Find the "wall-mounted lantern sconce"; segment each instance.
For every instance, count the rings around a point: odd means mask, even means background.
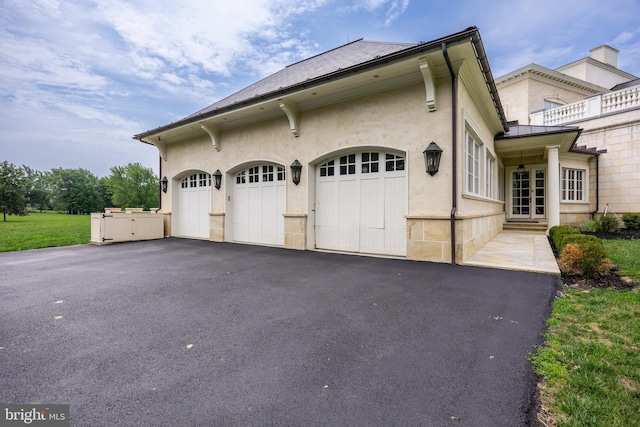
[[[292,180],[295,185],[298,185],[300,181],[301,177],[302,164],[296,159],[290,166],[292,175]]]
[[[443,150],[434,142],[431,142],[427,148],[423,152],[425,163],[426,171],[429,175],[433,176],[438,172],[441,155]]]
[[[217,190],[219,190],[221,186],[222,172],[218,169],[212,174],[214,179],[214,185]]]
[[[519,177],[521,177],[524,175],[525,171],[526,170],[522,160],[522,150],[521,152],[521,159],[520,163],[517,168],[516,171]]]
[[[168,180],[166,176],[162,178],[160,182],[161,187],[161,191],[164,193],[166,193],[168,188]]]

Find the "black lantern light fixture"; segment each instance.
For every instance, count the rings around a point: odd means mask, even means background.
[[[432,141],[429,145],[423,152],[425,163],[426,171],[429,175],[433,176],[438,172],[441,155],[443,150],[434,142]]]
[[[222,174],[220,170],[218,169],[212,174],[214,179],[214,185],[217,190],[219,190],[221,186]]]
[[[296,159],[290,166],[292,175],[292,180],[295,185],[298,185],[300,181],[301,177],[302,164]]]
[[[525,171],[525,167],[522,160],[522,150],[521,152],[521,160],[516,170],[517,173],[520,177],[524,175]]]
[[[165,176],[161,179],[160,183],[162,193],[166,193],[168,188],[168,180],[166,176]]]

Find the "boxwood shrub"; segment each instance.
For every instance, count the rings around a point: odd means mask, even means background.
[[[602,246],[604,251],[604,246],[601,240],[594,236],[582,234],[564,234],[561,239],[560,246],[556,248],[561,252],[567,244],[581,244],[584,242],[594,242],[594,244]]]
[[[625,213],[622,218],[626,228],[630,230],[639,230],[640,228],[640,213]]]
[[[567,243],[562,252],[558,262],[561,269],[564,273],[582,275],[591,277],[597,274],[605,274],[611,269],[611,262],[606,256],[606,252],[601,241],[597,240],[586,239],[577,243]]]
[[[562,240],[565,235],[574,234],[580,234],[580,230],[569,226],[557,226],[557,228],[552,226],[552,229],[555,228],[555,230],[550,230],[550,236],[559,254],[561,252],[563,248],[562,244]]]
[[[600,227],[600,232],[614,234],[619,232],[620,223],[617,217],[609,215],[610,216],[604,216],[600,217],[599,221]]]

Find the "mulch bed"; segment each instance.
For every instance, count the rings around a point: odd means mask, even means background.
[[[563,284],[570,288],[586,290],[597,288],[613,288],[617,290],[629,290],[639,286],[628,278],[620,277],[617,266],[615,266],[605,275],[597,275],[594,277],[586,277],[578,275],[572,275],[561,272],[561,280]],[[592,235],[601,239],[640,239],[640,230],[633,230],[621,229],[618,233],[612,234],[598,233],[582,232],[582,234]],[[552,241],[549,240],[557,260],[559,255]]]

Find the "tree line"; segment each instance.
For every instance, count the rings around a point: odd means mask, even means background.
[[[140,163],[131,163],[125,166],[115,166],[110,169],[111,175],[99,178],[87,170],[81,168],[77,169],[54,168],[49,171],[39,171],[26,166],[19,166],[5,161],[0,164],[0,209],[6,222],[6,215],[25,215],[29,209],[41,211],[48,210],[65,211],[70,214],[84,214],[103,211],[105,207],[141,207],[147,210],[159,206],[159,182],[152,169],[143,167]]]

